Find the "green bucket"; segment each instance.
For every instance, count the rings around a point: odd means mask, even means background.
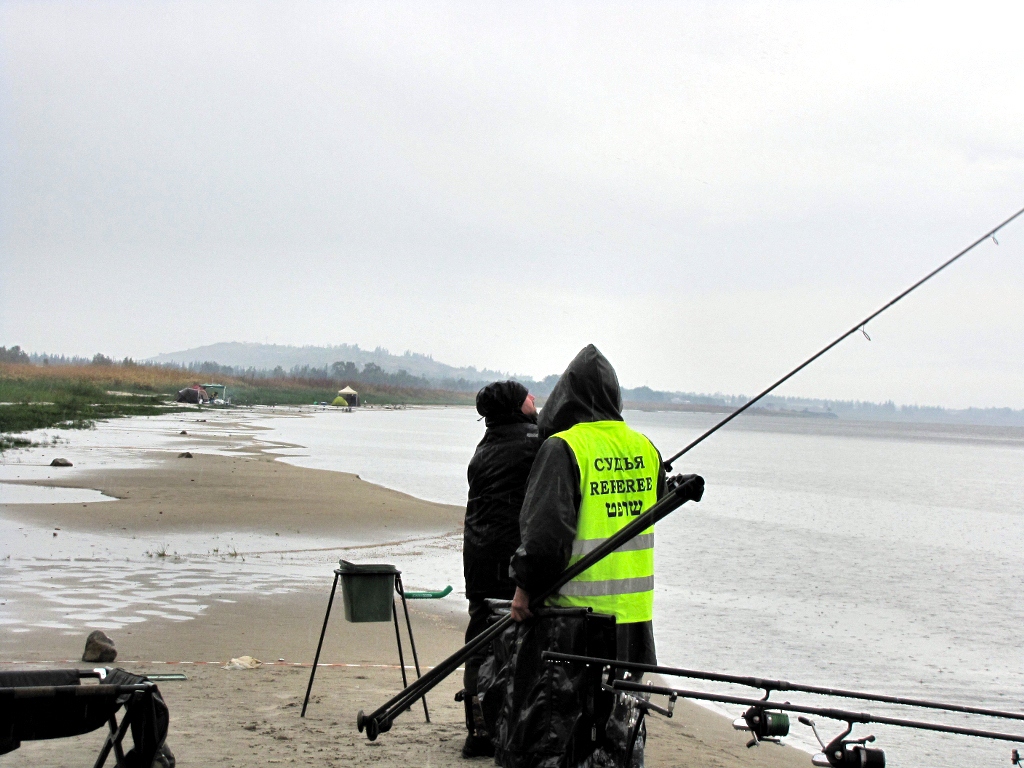
[[[384,622],[392,620],[393,603],[396,576],[400,573],[394,566],[387,564],[355,564],[341,559],[338,571],[341,577],[345,619],[350,622]]]

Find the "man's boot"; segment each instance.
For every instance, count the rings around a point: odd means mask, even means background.
[[[479,700],[476,695],[468,696],[464,696],[464,702],[466,713],[466,724],[469,732],[461,752],[463,758],[488,757],[494,757],[494,747],[491,739],[487,732]]]

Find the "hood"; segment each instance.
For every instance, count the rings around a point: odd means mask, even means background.
[[[617,376],[611,364],[597,348],[591,344],[582,349],[568,366],[555,385],[545,403],[538,421],[540,436],[543,440],[553,434],[567,429],[579,423],[612,420],[621,421],[622,399]]]
[[[486,419],[486,426],[490,427],[504,424],[530,422],[535,422],[535,417],[522,414],[522,406],[529,392],[525,386],[514,380],[489,383],[476,394],[476,406],[478,413]]]

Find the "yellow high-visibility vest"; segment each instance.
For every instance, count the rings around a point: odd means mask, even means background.
[[[661,469],[659,455],[649,439],[619,421],[600,421],[578,424],[551,437],[566,441],[573,452],[580,470],[581,502],[575,539],[572,546],[570,565],[594,549],[655,503]],[[590,606],[595,612],[615,615],[618,623],[633,623],[653,620],[654,556],[654,530],[652,526],[567,583],[547,603],[556,606]]]

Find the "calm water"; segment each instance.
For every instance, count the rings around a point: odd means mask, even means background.
[[[683,507],[657,527],[656,631],[662,663],[1024,710],[1024,617],[1021,543],[1024,539],[1024,430],[849,424],[833,421],[752,417],[715,435],[676,465],[677,471],[702,473],[708,484],[703,502]],[[283,458],[290,463],[358,473],[364,479],[437,501],[465,503],[465,467],[484,428],[472,410],[452,408],[381,412],[331,413],[267,420],[273,439],[307,446]],[[853,736],[876,733],[892,765],[1004,765],[1009,759],[1010,744],[859,725]],[[714,419],[698,414],[634,412],[626,419],[669,455],[704,430]],[[898,714],[880,705],[836,701],[848,709]],[[977,717],[975,727],[1023,731]],[[795,724],[798,744],[814,744],[807,729]],[[935,719],[934,714],[913,712],[918,719]]]

